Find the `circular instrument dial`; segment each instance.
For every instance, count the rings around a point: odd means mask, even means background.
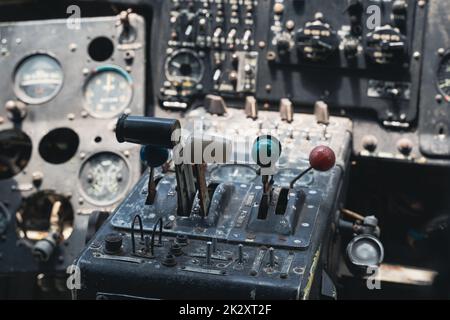
[[[166,62],[165,70],[167,79],[171,81],[183,83],[185,84],[188,83],[196,84],[202,80],[204,71],[204,67],[203,63],[196,53],[190,50],[183,50],[176,51],[176,52],[170,56]]]
[[[35,54],[24,59],[17,68],[14,77],[14,89],[17,96],[20,99],[24,102],[30,104],[41,104],[47,102],[56,96],[60,90],[63,84],[63,72],[61,67],[57,60],[45,54]]]
[[[100,68],[90,77],[85,85],[84,91],[85,107],[88,112],[94,117],[99,118],[112,118],[120,114],[128,107],[131,102],[133,94],[133,90],[131,77],[124,71],[118,67],[110,66]]]
[[[103,152],[94,155],[90,158],[82,165],[79,176],[82,190],[89,201],[97,205],[111,205],[118,201],[127,190],[129,184],[130,176],[129,168],[124,159],[115,153],[107,152]]]
[[[450,53],[448,53],[443,59],[439,67],[438,74],[437,84],[439,90],[444,97],[447,102],[450,102]]]

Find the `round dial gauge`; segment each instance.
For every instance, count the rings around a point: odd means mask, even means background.
[[[204,69],[203,63],[196,53],[190,50],[179,50],[169,57],[166,63],[165,70],[167,79],[171,81],[184,82],[188,82],[197,83],[201,81],[203,77]]]
[[[100,118],[112,118],[120,114],[128,107],[132,100],[133,92],[132,80],[128,73],[117,67],[111,66],[108,66],[99,68],[90,76],[85,85],[84,90],[85,108],[93,117]]]
[[[249,183],[256,179],[257,175],[256,170],[246,165],[223,165],[216,168],[212,171],[210,176],[211,180],[223,182],[228,183],[234,182],[239,183]]]
[[[63,72],[61,67],[57,60],[45,54],[35,54],[24,59],[17,68],[14,77],[14,89],[17,96],[20,99],[24,102],[30,104],[41,104],[47,102],[56,96],[60,90],[63,84]]]
[[[291,182],[299,175],[305,170],[303,169],[283,169],[278,172],[274,178],[274,184],[283,187],[289,187]],[[295,186],[307,186],[311,184],[313,182],[314,176],[313,172],[311,172],[305,176],[300,180],[296,182]]]
[[[79,176],[82,190],[89,201],[97,205],[110,205],[120,200],[120,199],[126,191],[129,183],[130,177],[129,167],[123,158],[114,153],[108,152],[103,152],[94,155],[91,157],[82,165]]]
[[[439,67],[438,74],[438,78],[437,82],[439,90],[444,97],[447,102],[450,102],[450,53],[448,53],[443,59]]]

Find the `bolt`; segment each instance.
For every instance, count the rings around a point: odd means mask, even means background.
[[[269,51],[266,56],[266,58],[269,62],[274,61],[275,61],[277,56],[275,52],[273,51]]]
[[[414,52],[413,56],[415,60],[419,60],[421,56],[420,52],[416,51],[417,52]]]
[[[405,138],[398,140],[397,146],[398,150],[404,155],[406,156],[410,154],[413,148],[413,144],[409,139]]]
[[[292,20],[288,20],[286,23],[286,28],[290,31],[294,29],[295,27],[295,22]]]
[[[69,49],[71,52],[75,52],[77,49],[77,45],[74,43],[73,43],[69,45]]]
[[[378,143],[377,139],[375,136],[371,135],[367,135],[363,137],[362,142],[364,149],[365,149],[370,152],[372,152],[376,150]]]
[[[42,172],[37,171],[37,172],[32,173],[32,181],[35,186],[40,185],[42,182],[44,175]]]

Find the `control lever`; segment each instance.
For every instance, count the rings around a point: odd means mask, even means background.
[[[273,173],[275,165],[281,156],[282,146],[279,140],[272,136],[268,135],[258,137],[253,146],[252,153],[252,158],[260,168],[262,179],[263,188],[264,190],[263,195],[259,209],[258,217],[265,217],[272,201],[272,194],[274,181],[272,173]]]
[[[148,185],[148,193],[146,203],[148,205],[153,205],[155,200],[156,194],[156,184],[155,180],[154,175],[155,168],[160,167],[168,161],[169,157],[169,151],[165,148],[157,147],[148,145],[143,147],[142,147],[140,155],[141,156],[141,160],[146,166],[150,168],[150,171]]]
[[[177,184],[177,207],[179,216],[189,216],[192,210],[197,194],[199,195],[200,216],[206,217],[209,208],[210,200],[209,192],[206,181],[206,164],[203,155],[204,150],[211,149],[219,153],[223,152],[224,159],[217,159],[221,156],[214,157],[216,162],[226,161],[230,148],[223,141],[207,140],[203,137],[200,139],[192,137],[185,147],[180,143],[181,139],[181,126],[178,120],[123,115],[118,121],[116,128],[116,138],[120,143],[127,142],[144,145],[146,145],[141,155],[144,161],[147,162],[151,170],[151,174],[149,182],[149,186],[148,203],[153,203],[155,199],[156,188],[153,175],[153,168],[158,166],[166,162],[168,157],[168,153],[166,149],[173,149],[175,162],[175,169]],[[200,152],[201,154],[201,159],[197,159]],[[195,148],[199,145],[199,149]]]
[[[336,157],[334,151],[330,148],[326,146],[318,146],[311,151],[309,159],[310,167],[304,171],[293,180],[290,184],[290,188],[293,189],[296,182],[302,178],[312,170],[320,171],[321,172],[325,172],[331,170],[335,165],[336,161]]]

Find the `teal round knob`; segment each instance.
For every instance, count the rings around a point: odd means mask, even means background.
[[[282,146],[279,140],[272,136],[268,135],[266,136],[261,136],[257,138],[253,146],[252,151],[252,157],[255,162],[261,167],[265,168],[269,168],[275,165],[278,161],[281,155],[282,150]]]

